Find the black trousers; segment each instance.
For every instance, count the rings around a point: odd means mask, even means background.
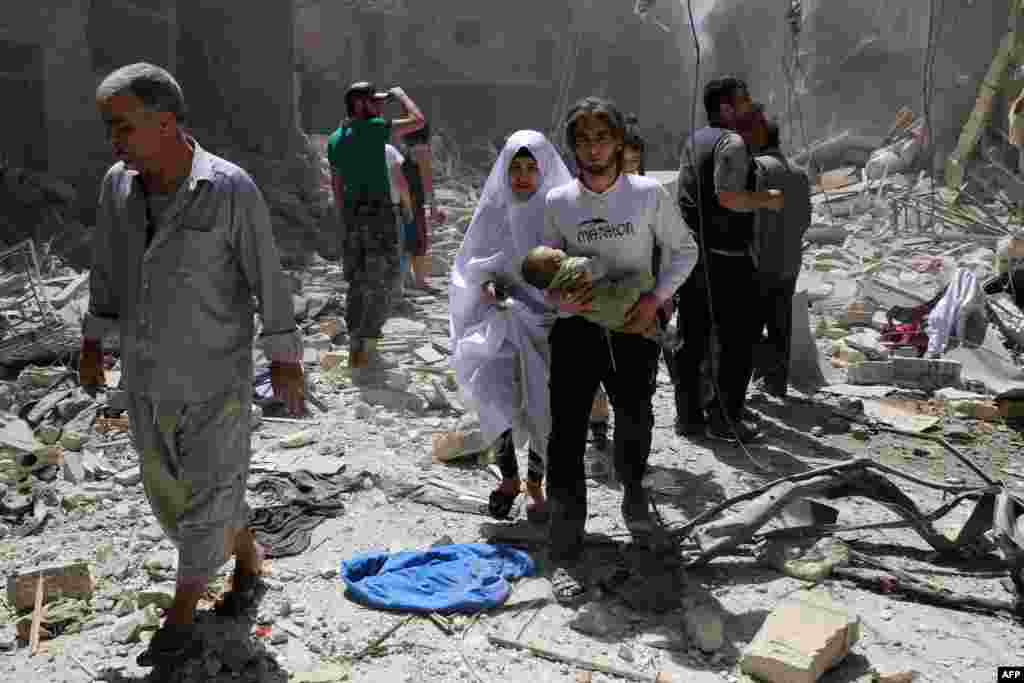
[[[580,317],[558,319],[551,333],[551,373],[550,377],[552,430],[548,447],[547,492],[551,507],[551,536],[553,553],[568,557],[580,551],[587,511],[584,457],[590,412],[598,384],[603,383],[615,413],[614,448],[614,467],[627,495],[641,487],[650,453],[654,420],[652,407],[660,350],[657,343],[638,335],[611,332]]]
[[[680,418],[692,422],[702,422],[704,418],[702,404],[701,365],[706,356],[712,327],[711,315],[708,309],[708,290],[705,275],[706,267],[710,275],[710,294],[721,353],[717,369],[717,388],[721,394],[711,407],[712,411],[722,411],[733,422],[741,418],[753,365],[753,352],[758,318],[753,309],[759,305],[753,261],[748,257],[718,255],[708,252],[708,263],[699,263],[680,290],[677,324],[683,339],[683,345],[675,354],[676,374],[676,406]]]
[[[796,277],[782,277],[766,274],[758,274],[756,280],[761,300],[757,309],[761,319],[756,327],[755,340],[760,342],[762,329],[766,332],[765,343],[768,353],[758,370],[764,378],[769,389],[783,394],[788,386],[788,378],[791,349],[792,327],[792,305],[797,279]]]

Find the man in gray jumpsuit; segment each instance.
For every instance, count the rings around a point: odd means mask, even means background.
[[[210,579],[233,554],[237,560],[231,589],[222,606],[228,613],[251,607],[261,563],[260,550],[247,526],[245,487],[250,461],[250,416],[253,378],[254,296],[259,302],[263,348],[270,359],[273,390],[296,416],[303,412],[302,346],[264,199],[249,175],[239,167],[206,151],[182,129],[186,107],[181,89],[169,72],[148,64],[131,64],[112,73],[97,87],[96,98],[116,159],[101,185],[90,285],[90,304],[83,331],[80,376],[83,387],[103,386],[102,338],[115,329],[120,332],[123,384],[130,396],[128,410],[146,494],[158,522],[179,551],[176,593],[163,625],[139,659],[140,666],[171,665],[197,651],[193,630],[194,610]]]

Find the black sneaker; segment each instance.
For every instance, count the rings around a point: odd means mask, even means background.
[[[736,421],[731,424],[722,419],[715,419],[707,427],[706,434],[708,438],[734,443],[738,442],[743,443],[749,443],[755,440],[760,436],[760,432],[752,425],[742,420]]]

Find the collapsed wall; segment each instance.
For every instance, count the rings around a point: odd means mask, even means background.
[[[751,83],[754,97],[765,101],[773,112],[792,122],[784,134],[791,149],[804,146],[803,125],[808,142],[847,130],[859,135],[884,135],[898,110],[905,105],[923,117],[923,72],[928,41],[928,0],[908,0],[896,3],[885,0],[845,3],[811,0],[802,1],[803,18],[797,49],[802,70],[791,84],[782,65],[792,61],[794,49],[785,15],[789,4],[765,0],[718,0],[704,26],[712,55],[703,78],[723,73],[739,74]],[[943,3],[942,16],[937,16],[931,111],[936,171],[951,152],[974,103],[988,67],[1008,27],[1009,6],[1007,0],[988,2]],[[796,108],[792,95],[799,100]]]

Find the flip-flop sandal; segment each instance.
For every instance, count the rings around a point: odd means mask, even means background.
[[[585,601],[588,591],[584,583],[566,569],[560,567],[554,571],[550,580],[553,596],[556,602],[563,606],[575,606]]]
[[[136,661],[139,666],[144,668],[163,667],[180,667],[183,662],[199,655],[201,651],[201,642],[196,636],[195,627],[170,624],[165,624],[156,631],[145,650],[138,655]]]
[[[495,489],[489,494],[488,509],[493,519],[504,520],[508,519],[518,494],[509,493],[500,489]]]

